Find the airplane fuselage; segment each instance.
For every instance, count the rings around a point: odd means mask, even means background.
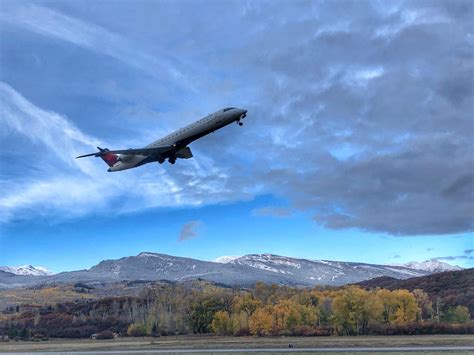
[[[166,146],[171,146],[171,150],[152,156],[135,154],[131,155],[123,154],[118,155],[117,162],[107,170],[111,172],[119,171],[134,168],[148,163],[155,162],[163,163],[167,158],[173,165],[177,158],[188,158],[192,157],[192,153],[187,146],[192,142],[229,124],[236,122],[242,125],[240,120],[245,117],[246,110],[235,108],[226,108],[215,112],[199,120],[145,146],[144,149],[161,147]]]

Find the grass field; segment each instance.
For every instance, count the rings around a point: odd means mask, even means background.
[[[213,349],[240,349],[263,348],[275,348],[288,349],[290,342],[295,350],[299,348],[326,348],[359,347],[396,347],[419,346],[474,346],[474,335],[435,335],[433,336],[369,336],[339,337],[335,336],[327,337],[266,337],[262,338],[248,337],[187,336],[171,336],[155,338],[124,338],[112,340],[91,340],[87,339],[79,340],[67,340],[62,339],[37,342],[11,342],[0,343],[0,352],[62,351],[119,351],[136,350],[145,351],[155,349],[190,349],[208,349],[211,353]]]

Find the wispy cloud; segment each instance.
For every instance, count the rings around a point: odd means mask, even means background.
[[[18,26],[42,35],[65,41],[114,58],[163,80],[167,79],[177,85],[186,85],[191,88],[191,84],[176,65],[176,61],[172,62],[163,56],[159,57],[147,53],[143,49],[139,48],[131,41],[98,25],[86,22],[40,5],[12,2],[2,3],[2,11],[0,15],[0,20],[11,25]]]
[[[199,232],[198,229],[202,226],[202,222],[200,221],[188,221],[190,222],[185,223],[182,228],[179,236],[178,241],[183,241],[198,237]]]
[[[461,255],[459,256],[447,256],[431,258],[430,260],[467,260],[474,260],[474,256]]]
[[[6,83],[0,83],[0,137],[5,138],[16,134],[25,140],[18,162],[23,174],[15,178],[10,176],[0,179],[0,187],[3,193],[0,199],[0,220],[4,222],[14,219],[30,218],[28,216],[54,216],[58,219],[70,218],[94,212],[99,208],[117,213],[127,213],[156,207],[177,206],[196,206],[223,201],[238,196],[227,187],[227,175],[214,166],[213,162],[203,154],[201,162],[193,161],[178,169],[155,165],[151,173],[149,169],[144,168],[117,174],[107,173],[102,161],[91,159],[74,160],[78,154],[90,151],[93,146],[100,143],[100,139],[85,134],[72,123],[67,117],[54,112],[44,110],[32,103]],[[135,181],[140,181],[139,189]],[[116,142],[117,146],[126,145]]]
[[[43,110],[30,102],[6,83],[0,82],[0,122],[3,129],[0,132],[0,137],[5,138],[12,135],[17,135],[27,139],[26,150],[20,161],[24,163],[24,171],[21,176],[0,181],[3,193],[0,199],[0,220],[5,221],[17,216],[19,211],[29,211],[37,215],[46,215],[54,211],[69,211],[64,215],[71,216],[80,215],[93,208],[103,206],[110,197],[115,194],[114,189],[104,189],[99,176],[103,175],[98,166],[91,161],[78,162],[74,157],[81,152],[100,142],[97,138],[86,135],[81,131],[66,117],[50,111]],[[117,187],[115,182],[105,180],[111,186]],[[28,171],[27,166],[35,168]]]
[[[472,254],[474,251],[474,249],[468,249],[463,252],[467,255],[468,255]]]
[[[53,112],[44,110],[36,106],[30,102],[6,83],[0,81],[0,120],[4,129],[8,129],[16,133],[24,136],[32,142],[44,144],[56,158],[60,159],[65,163],[83,170],[83,172],[88,172],[90,167],[86,164],[77,165],[71,158],[85,148],[96,145],[100,143],[99,139],[84,134],[66,117]],[[4,135],[9,132],[3,131]]]

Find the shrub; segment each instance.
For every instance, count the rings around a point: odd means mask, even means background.
[[[450,323],[465,323],[469,322],[470,318],[470,313],[468,308],[467,307],[458,305],[457,307],[450,307],[445,313],[443,320]]]
[[[316,329],[315,329],[312,327],[304,325],[300,325],[302,326],[296,326],[293,330],[293,335],[298,336],[315,336],[316,334]]]
[[[247,327],[243,326],[244,327],[239,327],[239,328],[235,330],[233,335],[236,336],[247,336],[251,334],[250,331],[251,330]]]
[[[114,334],[110,330],[106,330],[97,334],[97,339],[114,339]]]
[[[127,331],[127,335],[135,337],[146,336],[148,332],[147,333],[147,328],[145,324],[132,324],[128,327]]]

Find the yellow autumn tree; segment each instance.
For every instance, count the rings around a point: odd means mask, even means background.
[[[237,312],[241,311],[245,312],[248,317],[250,317],[256,309],[262,305],[261,301],[254,298],[252,294],[246,293],[247,294],[240,295],[235,297],[233,301],[233,312]]]
[[[233,329],[231,320],[228,313],[225,311],[219,311],[215,313],[215,314],[212,321],[211,326],[212,331],[218,335],[228,335],[233,333]]]
[[[402,324],[407,322],[411,322],[416,320],[417,315],[421,311],[417,304],[415,297],[412,293],[407,290],[396,290],[392,292],[394,294],[397,304],[397,309],[395,313],[395,318],[394,323],[398,324]]]
[[[376,317],[376,319],[384,323],[389,324],[394,321],[396,317],[395,314],[397,310],[398,306],[395,294],[388,290],[384,289],[380,289],[376,291],[375,297],[376,299],[375,301],[378,305],[380,312]]]
[[[369,305],[367,304],[368,292],[356,286],[350,286],[337,293],[332,304],[333,310],[333,319],[339,333],[344,334],[361,334],[367,326],[369,318]]]
[[[256,309],[250,318],[249,323],[250,334],[254,335],[263,336],[271,333],[273,324],[271,311],[271,307],[268,306]]]

